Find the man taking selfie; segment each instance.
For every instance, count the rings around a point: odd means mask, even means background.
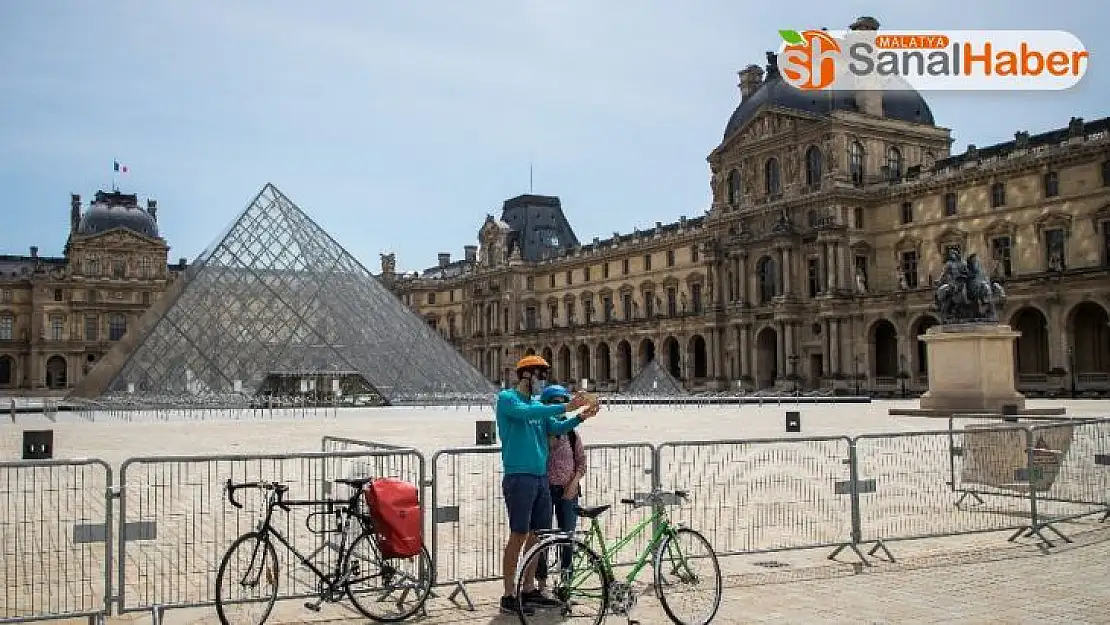
[[[565,434],[597,413],[598,405],[591,405],[585,393],[578,393],[566,404],[545,405],[533,400],[543,389],[550,366],[542,357],[532,355],[521,358],[516,367],[518,386],[498,392],[496,407],[496,421],[502,444],[503,479],[502,486],[509,519],[510,536],[503,555],[504,593],[499,604],[502,613],[516,613],[518,606],[527,614],[534,613],[533,605],[559,605],[535,589],[535,570],[523,571],[523,596],[515,597],[514,577],[521,553],[536,543],[535,530],[551,528],[553,507],[547,473],[549,446],[548,437]],[[576,416],[560,420],[565,413],[585,408]]]

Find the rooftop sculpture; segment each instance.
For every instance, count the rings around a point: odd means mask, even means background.
[[[976,254],[971,254],[965,263],[961,258],[959,250],[950,248],[943,272],[935,291],[935,306],[943,325],[967,323],[998,323],[998,313],[1005,305],[1005,292],[1001,284],[989,278],[983,270]]]

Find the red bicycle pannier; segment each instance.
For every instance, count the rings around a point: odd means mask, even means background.
[[[419,490],[417,486],[399,479],[386,477],[375,479],[367,485],[364,494],[374,525],[383,558],[406,558],[418,555],[422,549],[421,514],[419,502]]]

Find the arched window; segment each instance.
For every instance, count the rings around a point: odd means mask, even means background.
[[[781,189],[779,171],[779,164],[776,158],[769,158],[765,165],[765,187],[767,195],[778,195]]]
[[[757,276],[759,288],[760,304],[769,304],[777,294],[777,283],[776,268],[774,260],[770,257],[763,257],[757,265]]]
[[[815,146],[810,146],[806,152],[806,185],[811,188],[815,189],[820,187],[823,170],[823,160],[821,151]]]
[[[898,148],[891,146],[887,152],[887,172],[888,180],[893,181],[901,180],[902,176],[902,156]]]
[[[732,169],[728,175],[727,190],[728,204],[733,205],[738,204],[742,195],[742,178],[739,169]]]
[[[850,144],[849,149],[849,169],[853,185],[859,186],[863,186],[865,172],[864,169],[864,150],[862,144],[857,141]]]

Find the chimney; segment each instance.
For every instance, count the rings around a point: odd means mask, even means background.
[[[451,261],[451,254],[446,252],[438,253],[438,267],[443,268],[449,265]]]
[[[79,194],[71,194],[71,230],[76,231],[79,225],[81,214],[81,199]]]
[[[30,246],[30,254],[31,258],[37,258],[39,249],[37,246]]]
[[[152,199],[147,199],[147,211],[152,218],[156,220],[157,218],[157,204],[156,200]]]
[[[468,245],[464,247],[464,257],[466,262],[473,264],[477,262],[477,258],[478,246],[474,245]]]
[[[179,259],[178,268],[182,271],[184,271],[187,267],[187,259],[185,258],[181,258]]]
[[[742,96],[741,102],[745,101],[759,89],[763,82],[763,69],[753,63],[737,73],[740,79],[739,86]]]
[[[864,77],[860,81],[855,94],[855,102],[859,112],[876,117],[883,117],[883,95],[879,84],[871,84],[876,80],[872,77]],[[852,31],[863,33],[872,33],[878,30],[880,25],[875,18],[868,16],[861,16],[848,27]]]

